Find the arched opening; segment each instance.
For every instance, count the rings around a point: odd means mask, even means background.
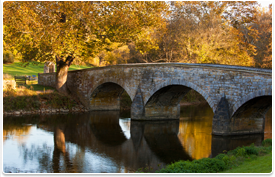
[[[119,85],[115,83],[111,82],[107,82],[98,86],[92,93],[90,97],[90,110],[121,110],[121,105],[123,109],[130,109],[131,105],[131,99],[125,90]]]
[[[180,107],[189,104],[185,104],[189,101],[192,100],[192,102],[196,103],[200,102],[207,103],[207,102],[202,95],[191,88],[186,86],[180,85],[169,85],[164,87],[163,87],[158,90],[150,97],[145,105],[145,117],[151,119],[178,119],[180,116]],[[206,104],[211,110],[212,112],[212,108],[207,104]],[[194,98],[190,98],[190,96],[192,97]],[[187,95],[188,97],[185,96]]]
[[[180,114],[180,107],[179,103],[185,94],[191,90],[189,89],[191,88],[180,85],[171,85],[164,87],[155,92],[149,99],[145,105],[145,117],[147,117],[153,119],[178,119]]]
[[[272,105],[272,96],[260,96],[255,98],[251,99],[238,108],[236,112],[233,115],[231,121],[231,131],[237,133],[241,134],[254,133],[264,133],[265,123],[265,115]]]

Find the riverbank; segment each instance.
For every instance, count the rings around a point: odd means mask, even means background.
[[[42,90],[34,91],[32,87],[29,89],[23,86],[16,89],[9,88],[3,91],[3,116],[18,116],[36,114],[65,114],[71,112],[86,112],[88,111],[83,105],[68,97],[59,94],[56,90],[52,89],[41,91]]]
[[[16,116],[36,114],[64,114],[72,112],[87,112],[88,110],[80,103],[78,103],[70,98],[62,95],[58,93],[55,89],[46,87],[46,89],[36,84],[32,85],[20,86],[19,88],[15,89],[12,88],[4,89],[3,94],[3,116]],[[181,101],[180,105],[185,106],[203,104],[208,104],[205,100],[200,98],[196,93],[191,92],[187,94],[187,96]],[[125,91],[121,96],[121,100],[120,104],[121,110],[130,110],[132,102],[128,94]]]
[[[254,146],[254,144],[247,146],[239,147],[233,150],[220,154],[213,158],[205,158],[197,160],[189,161],[179,161],[171,164],[155,172],[158,173],[272,173],[272,139],[267,139],[262,142],[262,146]],[[142,169],[136,172],[147,172]]]
[[[226,170],[220,173],[271,173],[272,171],[272,153],[265,155],[257,158],[257,159],[245,162],[242,164],[234,168],[227,170]]]

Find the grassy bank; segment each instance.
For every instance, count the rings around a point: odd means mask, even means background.
[[[220,154],[214,158],[205,158],[197,160],[189,161],[184,161],[182,160],[171,164],[155,172],[158,173],[272,173],[272,139],[267,139],[262,142],[262,146],[254,146],[254,144],[247,146],[239,147],[233,150]],[[147,172],[141,169],[136,172]]]
[[[234,168],[227,170],[226,170],[221,173],[270,173],[272,170],[272,153],[262,156],[259,157],[254,160],[253,159],[249,160],[248,160],[242,164]]]
[[[13,76],[17,76],[34,75],[38,76],[38,73],[43,73],[44,71],[44,64],[42,63],[37,63],[33,62],[29,64],[30,65],[24,67],[24,64],[21,62],[14,62],[16,63],[8,64],[3,64],[3,72],[4,74],[8,74]],[[71,65],[69,69],[69,71],[72,70],[76,70],[90,68],[92,67],[86,66]]]
[[[66,109],[70,109],[75,106],[80,105],[70,98],[64,96],[58,93],[54,88],[38,85],[37,81],[27,81],[27,84],[22,86],[18,85],[16,86],[16,90],[10,89],[12,88],[3,90],[3,105],[4,111],[8,111],[27,110],[25,111],[44,109],[51,108],[62,109],[62,108]],[[42,63],[32,62],[28,64],[30,65],[25,65],[21,62],[16,62],[11,64],[3,64],[3,79],[12,80],[14,79],[14,76],[37,75],[44,72],[44,64]],[[79,69],[92,68],[88,66],[83,66],[71,65],[69,70],[77,70]]]
[[[6,112],[17,111],[21,110],[26,111],[31,111],[45,109],[67,109],[71,110],[74,107],[78,106],[82,106],[81,104],[76,102],[72,99],[68,97],[62,95],[53,89],[48,88],[41,86],[38,85],[36,92],[31,85],[29,85],[29,89],[23,86],[20,87],[15,90],[13,89],[7,89],[3,91],[3,111]]]

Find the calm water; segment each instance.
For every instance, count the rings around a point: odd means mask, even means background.
[[[3,133],[3,168],[5,173],[75,173],[127,173],[137,171],[139,168],[150,167],[152,171],[159,169],[172,162],[179,160],[192,160],[207,157],[213,157],[224,150],[234,149],[238,146],[254,144],[259,146],[261,141],[272,136],[271,117],[272,119],[271,109],[267,114],[266,119],[265,134],[252,135],[248,136],[235,136],[231,137],[211,136],[213,112],[208,105],[199,105],[197,106],[187,106],[181,107],[181,118],[177,121],[131,121],[129,112],[120,113],[115,111],[99,112],[93,112],[82,114],[40,116],[8,117],[4,118]]]

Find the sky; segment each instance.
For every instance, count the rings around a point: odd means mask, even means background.
[[[262,7],[268,7],[270,3],[271,5],[272,3],[272,1],[257,1],[258,3],[262,5]]]

